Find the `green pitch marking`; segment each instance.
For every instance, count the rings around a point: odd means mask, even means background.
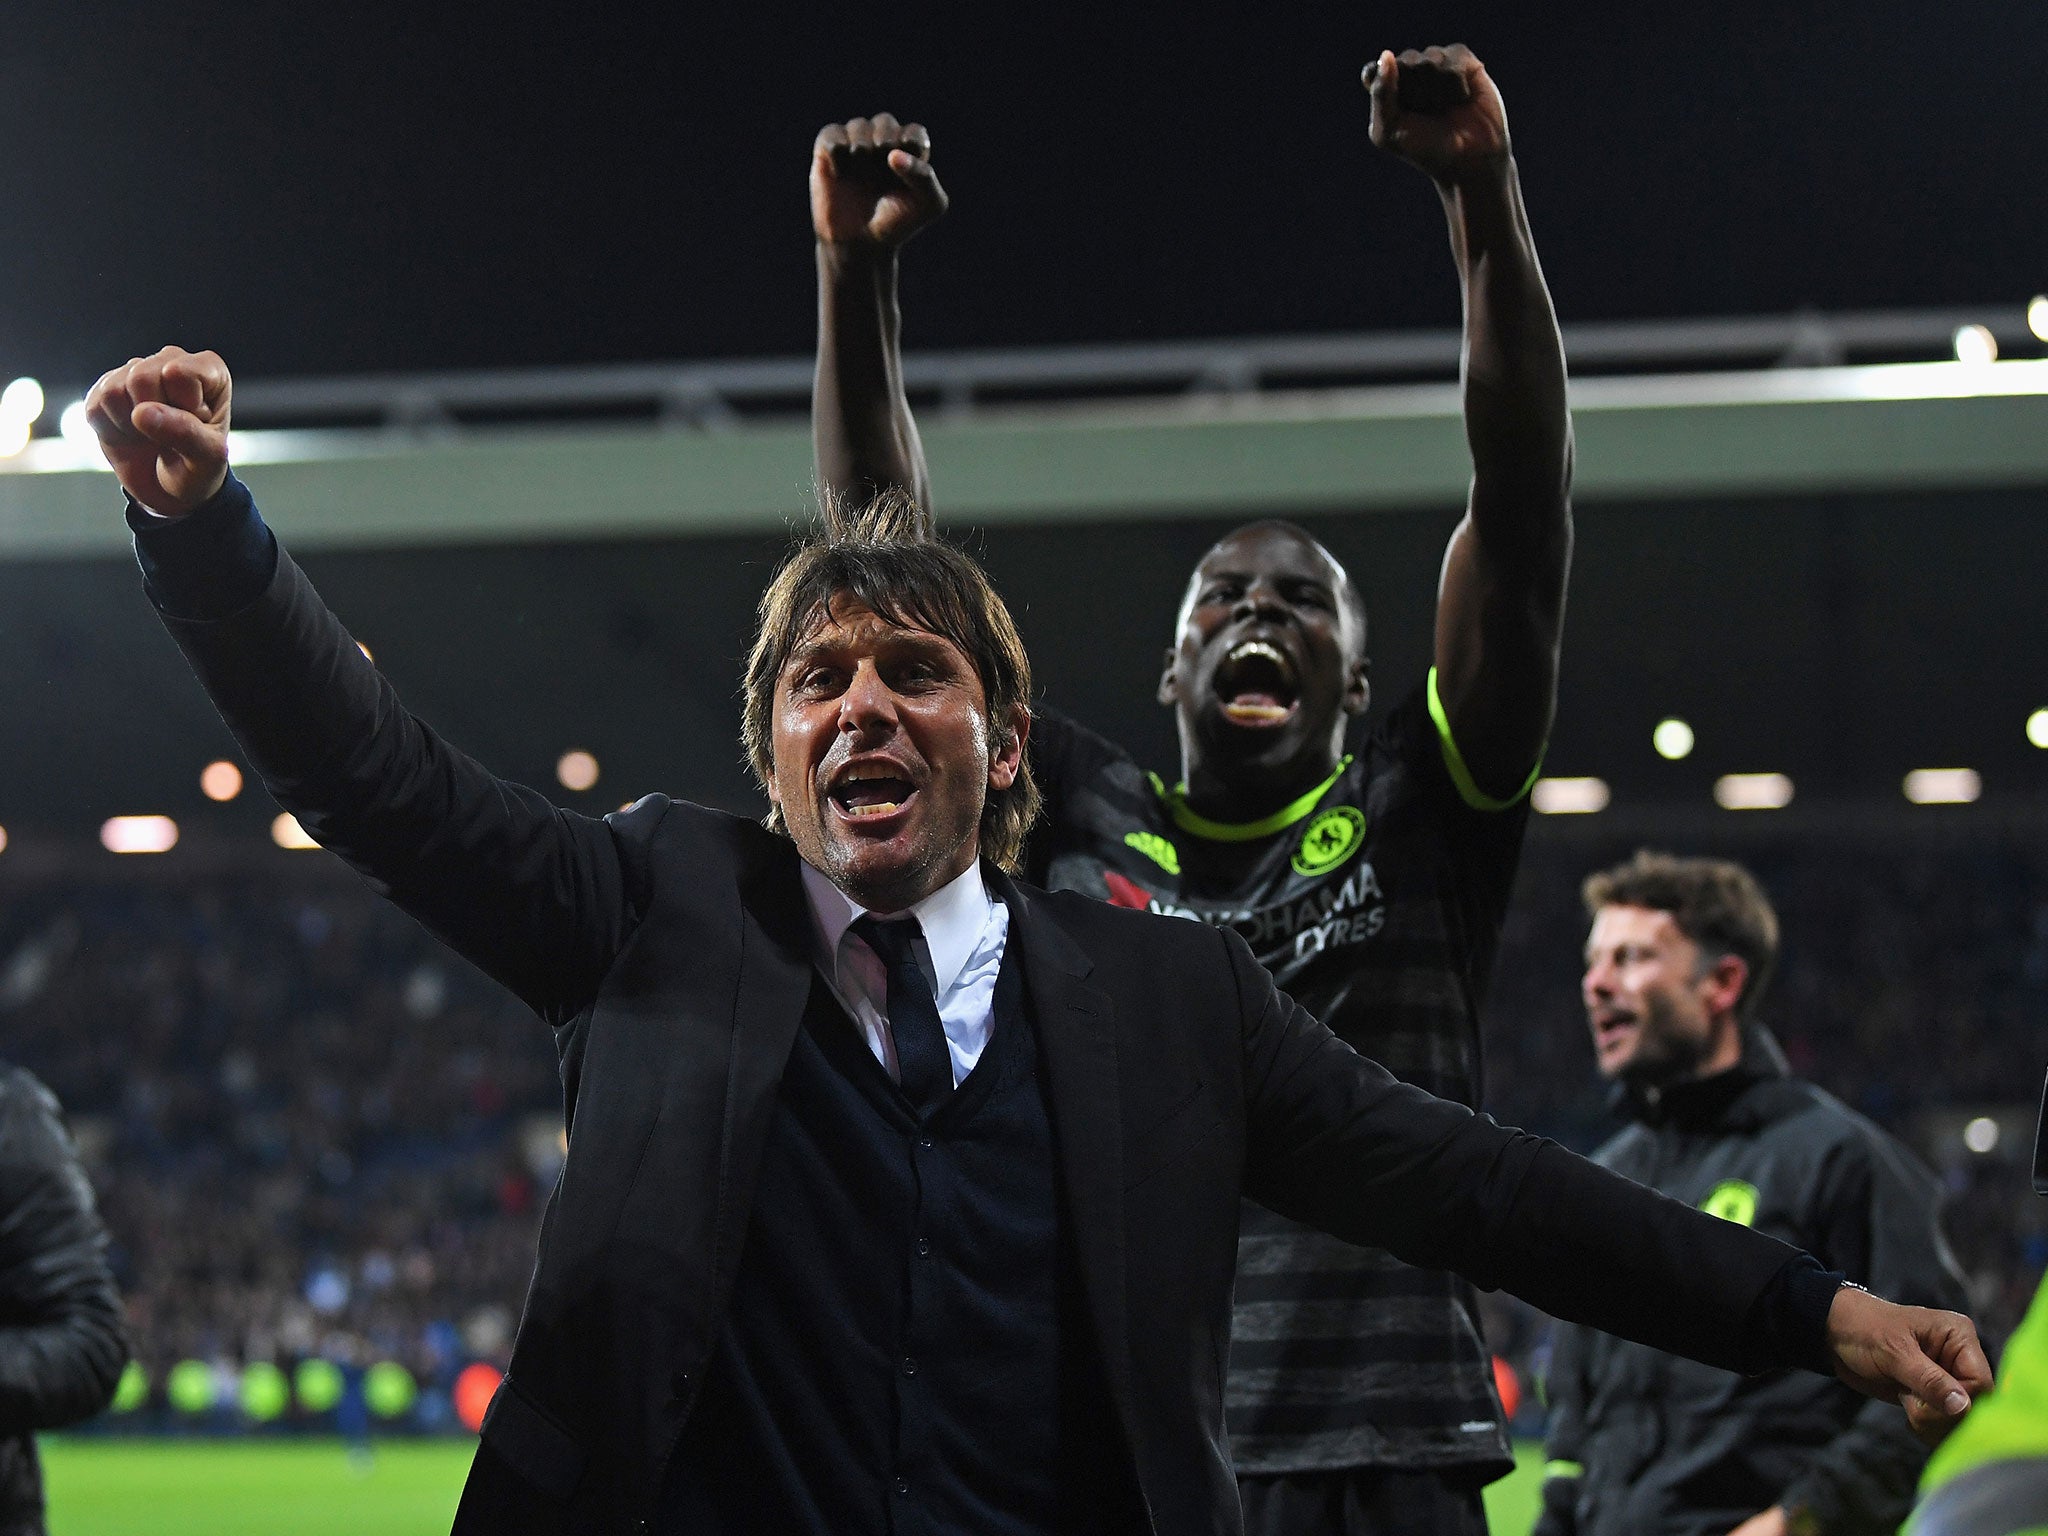
[[[275,1536],[283,1530],[298,1536],[446,1536],[474,1450],[473,1440],[376,1442],[366,1463],[354,1461],[340,1441],[111,1440],[42,1440],[52,1530],[67,1536]]]

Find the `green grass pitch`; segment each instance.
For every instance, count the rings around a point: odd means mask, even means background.
[[[396,1441],[376,1444],[367,1466],[354,1465],[339,1441],[131,1440],[45,1440],[42,1445],[52,1536],[281,1536],[446,1536],[474,1447],[468,1441]]]
[[[468,1441],[379,1442],[367,1466],[355,1465],[337,1441],[87,1440],[52,1438],[43,1443],[52,1536],[346,1536],[446,1536],[474,1446]],[[1541,1449],[1518,1446],[1518,1473],[1488,1489],[1487,1500],[1494,1536],[1527,1536],[1536,1512]]]

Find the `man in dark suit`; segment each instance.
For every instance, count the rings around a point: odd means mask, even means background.
[[[1790,1247],[1653,1194],[1557,1148],[1395,1081],[1287,1000],[1234,934],[1016,884],[1003,875],[1030,821],[1028,662],[1000,600],[964,553],[918,534],[915,508],[885,498],[799,548],[770,584],[747,674],[745,737],[774,811],[767,826],[655,795],[602,821],[567,813],[458,754],[406,711],[271,535],[227,465],[230,376],[218,356],[169,349],[110,372],[91,392],[89,415],[126,493],[149,593],[272,793],[321,841],[530,1004],[557,1032],[570,1138],[507,1380],[492,1408],[456,1523],[461,1532],[1233,1532],[1240,1519],[1220,1410],[1240,1196],[1398,1257],[1515,1290],[1549,1312],[1742,1371],[1804,1365],[1900,1401],[1931,1432],[1954,1420],[1989,1374],[1967,1319],[1879,1301]]]
[[[1472,51],[1456,45],[1380,55],[1364,69],[1374,145],[1428,175],[1443,209],[1464,301],[1463,412],[1473,471],[1468,504],[1447,545],[1435,607],[1433,665],[1372,719],[1365,601],[1343,565],[1303,528],[1266,519],[1227,532],[1197,563],[1169,620],[1157,701],[1173,711],[1180,748],[1179,775],[1150,772],[1108,732],[1044,707],[1034,712],[1029,756],[1046,804],[1023,867],[1030,883],[1236,929],[1280,987],[1355,1048],[1436,1096],[1479,1107],[1482,1082],[1480,1013],[1495,963],[1554,706],[1571,547],[1572,437],[1563,346],[1534,245],[1500,90]],[[1225,1414],[1249,1532],[1257,1536],[1472,1536],[1487,1529],[1481,1487],[1513,1469],[1512,1450],[1473,1289],[1457,1275],[1407,1266],[1249,1204],[1242,1212]],[[857,503],[891,486],[938,511],[900,359],[899,249],[947,210],[924,126],[883,114],[826,126],[815,140],[809,181],[819,290],[814,427],[819,480]],[[1052,204],[1017,209],[1023,237],[1085,270],[1090,240]],[[1125,606],[1125,574],[1077,549],[1073,577],[1099,584],[1104,602]],[[1210,211],[1202,172],[1190,172],[1185,209]]]

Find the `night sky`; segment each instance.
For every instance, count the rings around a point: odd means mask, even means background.
[[[0,377],[31,371],[59,390],[165,341],[218,347],[243,376],[803,352],[811,345],[811,277],[803,180],[811,135],[823,120],[885,108],[929,123],[954,212],[910,251],[908,343],[931,347],[1444,325],[1457,313],[1437,206],[1422,178],[1370,150],[1357,69],[1377,46],[1465,40],[1488,61],[1504,93],[1541,249],[1566,320],[1990,302],[2015,305],[2048,285],[2048,23],[2040,6],[2011,0],[1803,5],[1118,5],[470,7],[444,20],[435,6],[83,4],[9,7],[0,53]]]

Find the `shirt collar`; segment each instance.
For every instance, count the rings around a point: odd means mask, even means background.
[[[988,892],[978,861],[957,878],[903,912],[886,914],[891,917],[910,915],[917,917],[932,964],[935,996],[943,996],[958,979],[974,951],[987,924],[995,900]],[[821,963],[836,979],[841,941],[853,923],[868,912],[807,862],[800,861],[803,884],[813,921]]]

